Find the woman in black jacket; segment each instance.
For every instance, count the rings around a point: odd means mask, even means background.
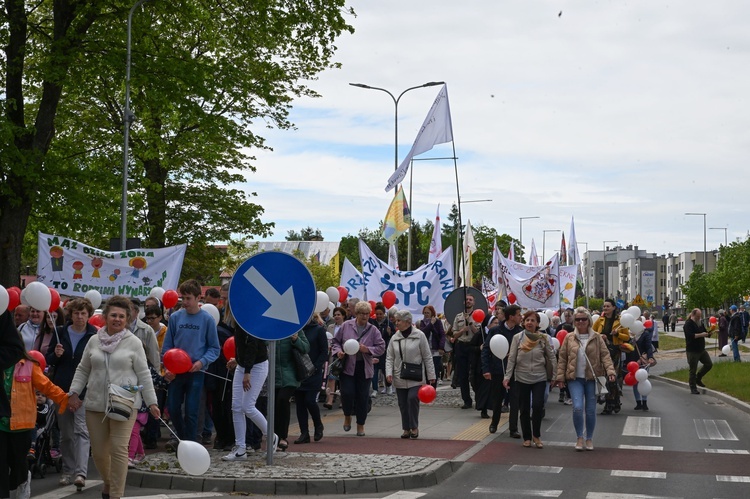
[[[309,323],[303,327],[303,332],[307,338],[310,345],[310,349],[308,354],[316,369],[312,375],[301,382],[294,395],[296,406],[297,417],[300,429],[300,437],[293,442],[297,444],[310,443],[308,420],[308,411],[313,421],[314,429],[314,441],[322,440],[324,427],[322,421],[319,407],[317,403],[317,398],[323,384],[323,367],[328,357],[328,342],[325,328],[319,323],[319,318],[316,313]]]

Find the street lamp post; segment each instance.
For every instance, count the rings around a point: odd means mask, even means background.
[[[129,130],[130,126],[134,120],[134,116],[130,110],[130,79],[131,57],[131,43],[132,17],[136,8],[150,0],[138,0],[131,8],[128,15],[127,28],[126,63],[125,94],[125,99],[123,111],[124,136],[123,155],[123,178],[121,208],[121,223],[120,246],[120,250],[126,250],[127,234],[127,207],[129,148]]]
[[[547,263],[545,254],[546,248],[546,233],[551,232],[562,232],[561,230],[553,229],[549,230],[543,230],[543,265],[547,265],[545,264]]]
[[[726,246],[728,245],[727,234],[728,228],[724,227],[710,227],[709,230],[723,230],[724,232],[724,237],[725,241],[724,246]]]
[[[524,217],[519,217],[519,242],[523,249],[524,247],[522,239],[522,232],[523,220],[530,219],[538,219],[541,217],[537,216],[528,216]]]
[[[460,264],[459,264],[462,253],[460,246],[460,238],[462,231],[461,225],[459,225],[456,236],[457,240],[456,245],[456,252],[455,259],[456,263],[454,272],[455,274],[455,278],[454,282],[458,283],[458,279],[460,268]],[[463,200],[459,198],[458,203],[458,207],[460,211],[460,205],[471,203],[492,202],[492,199]],[[470,286],[472,283],[465,283],[465,282],[461,284],[464,286]],[[466,271],[464,267],[464,275]]]
[[[704,241],[703,262],[703,272],[706,273],[708,272],[707,268],[707,264],[706,249],[707,251],[706,242],[706,213],[699,213],[689,212],[684,215],[695,216],[703,216],[703,229]]]
[[[445,83],[441,81],[437,82],[432,81],[421,85],[410,87],[401,92],[397,97],[392,93],[386,89],[372,86],[360,83],[349,83],[349,85],[360,88],[376,90],[384,92],[390,96],[394,104],[394,142],[395,146],[394,151],[394,170],[398,170],[398,104],[402,96],[406,93],[415,89],[442,85]],[[411,221],[410,223],[408,236],[407,261],[407,270],[411,270],[411,257],[412,253],[411,242]]]
[[[603,278],[604,276],[603,283],[603,299],[606,300],[607,298],[607,288],[608,272],[606,258],[606,243],[618,243],[618,240],[604,240],[603,243]]]

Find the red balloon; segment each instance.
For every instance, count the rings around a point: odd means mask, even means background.
[[[49,288],[50,293],[51,297],[51,303],[49,308],[49,312],[56,312],[58,309],[60,305],[61,299],[59,294],[55,289],[51,288]]]
[[[568,333],[569,332],[563,329],[562,329],[557,333],[556,337],[560,343],[562,346],[562,344]]]
[[[9,302],[7,310],[12,311],[20,304],[20,294],[15,287],[7,288],[7,290],[9,297]]]
[[[633,373],[634,374],[639,368],[638,362],[632,361],[627,364],[627,369],[629,373]]]
[[[40,366],[43,371],[46,369],[46,360],[43,354],[40,352],[36,350],[32,350],[28,352],[31,357],[38,362]]]
[[[397,300],[396,294],[393,291],[389,290],[383,293],[381,300],[384,306],[389,309],[395,305]]]
[[[507,297],[510,304],[515,304],[517,300],[516,296],[512,293],[509,293]]]
[[[375,308],[377,304],[374,300],[369,300],[368,303],[370,304],[371,308],[371,315],[374,314],[375,310]]]
[[[709,323],[713,325],[717,323],[717,318],[714,316],[713,316],[709,318]]]
[[[629,372],[624,378],[624,383],[629,386],[633,386],[637,384],[638,383],[633,372]]]
[[[653,326],[653,322],[652,320],[648,320],[643,323],[643,324],[645,328],[652,328]]]
[[[88,323],[98,328],[101,328],[105,326],[105,323],[104,316],[100,313],[92,315],[89,319]]]
[[[557,310],[553,312],[553,316],[559,317],[560,315],[560,314],[559,310]]]
[[[434,401],[436,397],[436,390],[433,386],[429,385],[423,385],[418,391],[418,396],[419,400],[423,403],[428,404]]]
[[[182,374],[188,372],[191,368],[193,364],[188,354],[184,350],[177,348],[172,348],[165,353],[163,357],[163,362],[166,369],[175,374]]]
[[[172,308],[178,303],[179,297],[175,290],[168,290],[164,292],[162,298],[162,302],[165,308]]]
[[[474,321],[480,323],[484,320],[485,316],[486,315],[484,311],[480,309],[476,309],[472,314],[472,317]]]
[[[223,356],[228,360],[236,357],[236,349],[235,338],[232,336],[226,340],[222,348]]]
[[[339,301],[340,303],[344,303],[347,299],[348,295],[348,291],[345,287],[341,286],[337,288],[339,292]]]

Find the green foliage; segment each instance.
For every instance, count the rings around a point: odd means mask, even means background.
[[[324,239],[321,232],[319,228],[314,229],[309,226],[304,228],[299,232],[293,230],[289,230],[285,239],[288,241],[323,241]]]
[[[589,310],[596,310],[601,311],[603,303],[603,298],[593,298],[589,297]],[[575,307],[586,307],[586,300],[585,296],[578,296],[575,300]]]
[[[329,264],[323,264],[316,258],[312,256],[306,259],[300,251],[296,251],[295,254],[306,266],[311,273],[315,282],[315,286],[317,290],[325,291],[329,287],[339,287],[339,273],[334,267],[333,261]]]
[[[732,396],[750,404],[750,384],[747,383],[748,376],[750,376],[750,363],[742,362],[739,363],[726,361],[724,362],[715,362],[712,369],[706,376],[704,380],[710,388]],[[664,374],[665,377],[682,381],[687,383],[689,375],[687,368],[680,370]]]
[[[711,308],[714,302],[710,288],[709,277],[704,271],[702,265],[695,265],[687,281],[680,287],[685,297],[683,307],[687,309],[697,308],[704,309]]]

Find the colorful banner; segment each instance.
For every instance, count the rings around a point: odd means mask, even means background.
[[[390,205],[384,220],[382,235],[390,244],[395,244],[398,237],[409,229],[411,221],[410,211],[402,188],[399,188]]]
[[[501,278],[505,286],[507,301],[512,304],[516,304],[523,308],[534,309],[558,309],[560,305],[559,278],[560,273],[558,256],[556,253],[551,259],[549,265],[537,266],[531,266],[509,260],[500,255],[501,269]]]
[[[445,250],[435,262],[424,265],[413,271],[400,271],[389,266],[375,255],[369,248],[364,241],[360,239],[359,246],[363,278],[367,291],[367,299],[378,301],[384,292],[390,290],[397,295],[396,307],[400,310],[409,310],[412,314],[415,321],[421,319],[424,306],[432,305],[438,313],[443,313],[445,300],[454,289],[454,271],[452,246]]]
[[[560,266],[559,269],[560,304],[560,308],[564,309],[569,308],[574,308],[577,275],[578,271],[578,265],[569,265],[567,266]]]
[[[347,288],[348,296],[362,300],[366,300],[366,293],[364,280],[362,274],[353,265],[346,257],[341,270],[340,286]]]
[[[106,251],[92,247],[78,241],[60,236],[45,234],[38,232],[38,255],[37,280],[57,290],[61,295],[74,296],[84,296],[89,289],[97,289],[104,299],[117,295],[146,299],[152,288],[157,286],[166,289],[176,289],[179,284],[179,279],[187,244],[157,249],[134,249],[122,251]]]

